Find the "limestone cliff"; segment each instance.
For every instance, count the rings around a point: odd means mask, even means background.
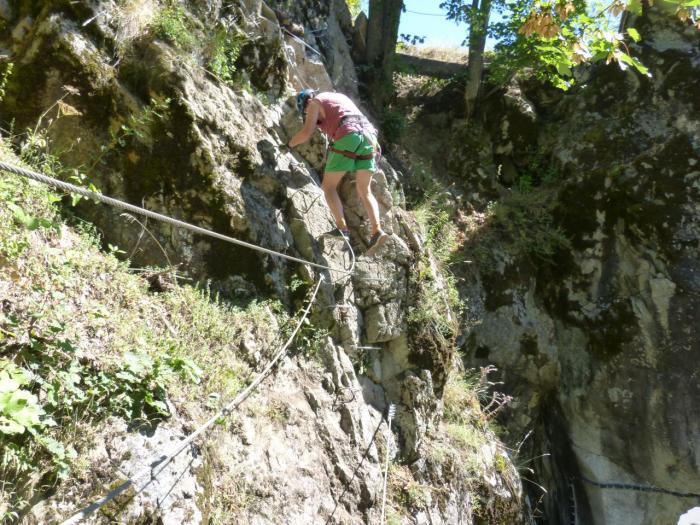
[[[301,151],[302,157],[280,148],[300,124],[293,107],[292,92],[304,85],[357,93],[348,43],[349,16],[344,2],[298,1],[290,12],[255,0],[236,2],[71,2],[1,2],[3,54],[14,64],[0,107],[10,138],[41,161],[65,167],[58,174],[85,177],[106,194],[274,250],[347,269],[351,261],[341,242],[323,234],[333,227],[317,182],[325,146],[317,141]],[[372,187],[380,202],[384,225],[393,237],[380,259],[358,256],[352,274],[331,271],[311,315],[318,361],[296,355],[287,360],[244,412],[199,449],[190,449],[169,472],[169,478],[91,518],[96,522],[157,523],[374,523],[379,519],[383,458],[393,449],[399,477],[394,517],[408,523],[521,522],[521,486],[509,455],[484,422],[463,445],[477,458],[473,464],[440,430],[444,398],[453,364],[454,330],[439,330],[433,322],[419,322],[407,312],[420,310],[425,297],[442,298],[445,285],[412,216],[399,206],[402,189],[390,164],[384,160]],[[209,283],[222,297],[231,300],[241,295],[277,298],[290,309],[319,276],[315,269],[155,223],[141,224],[109,208],[82,201],[74,212],[97,225],[105,245],[119,246],[135,265],[171,265],[188,278]],[[42,491],[42,479],[29,479],[23,488],[24,505],[16,510],[25,523],[57,522],[104,492],[120,473],[131,475],[158,449],[192,431],[207,411],[195,393],[173,400],[170,419],[147,432],[135,432],[119,417],[98,423],[91,450],[83,450],[82,476]],[[341,189],[358,255],[364,250],[369,232],[350,176]],[[259,329],[235,344],[240,358],[253,370],[259,370],[275,338]],[[392,434],[381,427],[389,403],[398,406]],[[20,308],[22,292],[8,280],[9,308]],[[460,426],[478,405],[468,401],[458,415]],[[448,302],[436,300],[440,316],[451,319]],[[191,357],[207,360],[206,347]],[[21,135],[27,128],[33,141],[28,145]],[[272,320],[268,331],[282,330]],[[168,331],[167,317],[158,330]]]
[[[483,102],[481,118],[467,126],[453,105],[455,85],[448,85],[423,105],[403,141],[403,155],[410,156],[436,120],[444,122],[441,146],[425,152],[443,181],[455,184],[446,191],[459,212],[455,216],[465,230],[464,258],[471,261],[459,269],[466,306],[463,344],[470,364],[499,366],[507,390],[515,396],[504,421],[514,444],[528,436],[523,449],[536,479],[548,492],[531,487],[530,497],[544,512],[543,522],[621,525],[675,523],[680,515],[695,504],[700,493],[699,412],[700,382],[695,365],[700,347],[699,243],[700,239],[700,34],[693,26],[653,11],[633,21],[645,38],[632,49],[652,69],[651,79],[604,64],[581,73],[579,84],[566,95],[537,84],[525,75]]]

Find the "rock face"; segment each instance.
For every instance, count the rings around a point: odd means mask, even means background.
[[[260,394],[259,405],[276,416],[260,425],[254,412],[235,418],[228,431],[219,431],[203,456],[194,451],[172,476],[184,476],[186,507],[164,505],[161,487],[140,495],[116,519],[186,523],[208,522],[212,499],[239,495],[237,523],[372,523],[378,520],[382,460],[375,441],[393,439],[381,418],[389,402],[398,406],[394,427],[402,461],[419,461],[426,434],[440,422],[443,390],[453,361],[450,341],[433,339],[426,330],[415,340],[405,312],[420,306],[414,293],[417,258],[426,257],[408,214],[393,203],[402,192],[392,167],[383,161],[372,188],[379,201],[385,229],[393,236],[378,259],[362,257],[370,231],[351,176],[340,187],[357,254],[352,275],[342,270],[353,264],[340,241],[324,234],[334,227],[318,184],[318,171],[323,164],[324,144],[317,140],[301,150],[301,157],[281,147],[300,126],[290,90],[309,85],[326,90],[336,86],[354,95],[355,79],[347,39],[351,35],[345,2],[306,1],[286,14],[255,0],[223,4],[215,1],[183,3],[185,30],[204,40],[219,28],[240,39],[230,51],[235,78],[227,83],[212,69],[211,42],[198,49],[183,33],[154,29],[158,6],[145,3],[136,15],[119,2],[11,2],[2,13],[4,28],[0,41],[16,65],[0,107],[4,119],[13,119],[18,130],[33,127],[65,166],[76,168],[107,195],[271,249],[331,266],[312,317],[314,326],[330,333],[321,356],[322,370],[296,359],[286,362],[275,381]],[[175,265],[196,280],[211,279],[224,296],[234,297],[238,290],[275,295],[291,308],[296,298],[287,285],[299,276],[308,284],[320,278],[316,269],[160,224],[140,222],[113,209],[82,203],[77,212],[97,225],[105,242],[121,247],[137,265]],[[491,470],[487,483],[488,513],[518,519],[521,487],[516,481],[500,482],[501,471]],[[473,522],[473,500],[455,495],[415,516],[414,523]],[[134,458],[121,457],[122,444],[114,446],[116,467],[130,474],[134,464],[148,460],[149,448],[173,438],[167,434],[134,438]],[[57,499],[42,503],[27,515],[30,522],[63,518],[69,509]],[[450,480],[435,478],[434,483],[451,493]],[[96,463],[113,450],[109,447],[93,456]],[[367,373],[359,378],[355,369],[366,361]],[[486,462],[497,461],[493,449]],[[431,266],[431,281],[440,280]]]
[[[552,264],[535,266],[521,260],[506,262],[498,271],[473,273],[465,293],[470,301],[473,324],[467,327],[467,344],[473,363],[494,363],[504,371],[503,379],[519,400],[509,410],[510,430],[520,437],[533,428],[528,455],[552,454],[532,462],[540,482],[549,490],[544,502],[548,524],[585,523],[615,525],[675,523],[700,494],[700,412],[696,400],[700,398],[700,379],[695,366],[700,344],[700,145],[700,37],[695,28],[653,12],[635,22],[645,39],[635,50],[653,72],[651,79],[604,65],[594,70],[591,80],[548,110],[547,124],[539,124],[539,144],[554,156],[564,181],[558,194],[555,219],[571,242],[571,251],[557,254]]]

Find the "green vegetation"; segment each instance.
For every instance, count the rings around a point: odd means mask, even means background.
[[[165,4],[154,17],[151,23],[151,28],[155,37],[165,40],[178,47],[184,50],[190,50],[195,47],[196,40],[192,32],[192,28],[188,22],[188,16],[184,8],[178,0],[167,0]]]
[[[407,320],[411,326],[422,331],[433,327],[446,345],[457,334],[456,314],[461,310],[461,303],[454,276],[449,268],[459,261],[459,254],[461,235],[452,218],[456,212],[445,188],[429,173],[419,165],[423,190],[419,201],[411,203],[413,214],[425,236],[424,244],[437,266],[433,266],[430,256],[423,256],[418,260],[416,269],[412,274],[412,280],[418,299],[413,307],[409,309]]]
[[[240,55],[242,44],[246,41],[242,35],[232,34],[230,29],[220,28],[215,33],[210,44],[210,55],[208,61],[208,66],[211,71],[226,83],[230,85],[234,83],[236,72],[236,62]]]
[[[469,237],[465,245],[465,250],[473,256],[481,266],[486,267],[498,262],[498,258],[503,254],[515,260],[528,260],[533,264],[552,263],[556,253],[569,247],[570,241],[556,223],[553,215],[556,205],[556,192],[552,188],[532,189],[521,179],[521,189],[515,190],[499,201],[491,203],[480,218],[481,223]]]
[[[84,460],[76,460],[100,431],[102,421],[109,417],[120,417],[132,424],[145,424],[170,416],[170,402],[201,404],[201,399],[211,400],[206,409],[213,412],[225,404],[250,380],[253,357],[241,353],[241,341],[245,335],[273,349],[278,347],[278,334],[269,328],[290,322],[278,302],[264,301],[235,306],[225,303],[207,289],[171,284],[163,294],[150,294],[148,281],[129,272],[127,264],[98,251],[99,239],[86,227],[82,233],[65,227],[55,206],[61,197],[39,185],[16,176],[0,178],[0,413],[0,522],[11,518],[38,492],[52,489],[73,470],[95,468]],[[0,158],[15,163],[21,162],[0,141]]]
[[[159,120],[167,118],[172,100],[169,98],[159,98],[155,97],[145,106],[140,111],[132,113],[129,117],[126,123],[122,124],[117,130],[110,130],[111,143],[104,148],[126,147],[130,138],[134,137],[143,141],[152,141],[152,126]]]
[[[485,448],[493,447],[497,442],[491,428],[495,414],[510,401],[509,397],[491,391],[488,376],[493,368],[484,368],[479,371],[453,372],[447,382],[443,398],[444,406],[444,417],[440,430],[434,434],[427,446],[427,456],[437,470],[445,472],[454,485],[472,493],[482,493],[484,477],[498,473],[505,476],[515,477],[515,473],[509,473],[506,452],[500,448],[494,449],[493,456],[484,452]],[[478,506],[474,506],[474,513],[478,516]]]
[[[320,359],[320,353],[327,342],[330,333],[327,329],[316,327],[307,319],[297,335],[295,341],[295,346],[296,350],[308,358],[318,360]]]
[[[386,525],[402,525],[401,515],[393,508],[389,506],[386,510]]]
[[[409,308],[406,317],[412,338],[417,345],[422,344],[424,336],[429,340],[440,344],[440,348],[447,352],[452,346],[454,337],[457,335],[458,327],[455,311],[460,305],[459,296],[453,278],[446,268],[442,270],[443,276],[438,273],[437,268],[433,268],[427,256],[420,259],[415,270],[411,275],[410,284],[413,290],[414,302]]]
[[[489,418],[481,409],[480,397],[485,396],[486,374],[472,371],[468,373],[453,372],[446,385],[443,399],[444,405],[443,434],[440,439],[433,441],[432,446],[433,458],[437,459],[435,451],[442,460],[456,459],[453,454],[459,453],[465,461],[465,465],[473,471],[479,473],[478,459],[480,458],[478,451],[482,445],[490,442],[489,427]]]
[[[0,101],[4,100],[5,94],[5,89],[8,81],[12,73],[14,66],[13,62],[4,62],[0,64],[1,69],[0,74]]]
[[[438,428],[431,431],[424,445],[423,454],[427,462],[421,474],[415,474],[406,465],[392,465],[389,478],[388,497],[392,516],[400,522],[400,515],[409,515],[435,505],[441,506],[456,493],[469,498],[475,518],[488,518],[495,523],[508,523],[507,517],[500,520],[498,516],[482,516],[481,512],[489,505],[480,505],[481,498],[487,501],[489,488],[483,480],[497,473],[507,478],[517,476],[512,470],[505,451],[499,448],[493,450],[492,456],[484,452],[497,442],[491,429],[493,416],[511,399],[503,395],[490,393],[488,375],[493,369],[487,368],[480,371],[459,372],[453,371],[445,386],[443,399],[444,407],[443,418]],[[482,410],[482,404],[488,408]]]
[[[541,78],[562,89],[568,89],[574,82],[573,68],[584,62],[616,62],[623,71],[631,67],[644,75],[649,75],[648,69],[632,54],[629,44],[637,42],[643,37],[635,28],[629,28],[623,33],[619,33],[619,16],[624,10],[637,14],[641,13],[641,3],[633,1],[617,1],[598,6],[593,2],[574,2],[570,1],[544,2],[515,1],[471,2],[464,0],[445,0],[440,5],[448,11],[447,19],[468,23],[470,55],[483,52],[486,36],[491,37],[497,41],[488,81],[499,84],[504,82],[520,70],[529,67]],[[686,0],[669,0],[666,5],[676,7],[679,18],[687,17]],[[498,18],[492,16],[495,11],[501,13]]]
[[[391,143],[397,143],[401,138],[405,132],[407,125],[407,120],[403,112],[391,109],[385,109],[380,116],[380,128],[384,139]]]
[[[12,140],[20,142],[19,151],[20,161],[50,177],[67,181],[83,187],[95,193],[100,193],[99,189],[90,182],[86,174],[79,169],[73,168],[65,168],[60,161],[60,156],[67,151],[57,151],[52,147],[49,135],[52,126],[62,117],[68,115],[80,115],[79,111],[64,101],[70,95],[79,94],[75,88],[64,86],[64,94],[51,105],[39,118],[33,128],[28,128],[23,134],[11,136]],[[71,194],[71,203],[74,207],[83,197],[77,194]],[[52,194],[48,199],[48,206],[62,199]],[[9,151],[3,144],[0,154],[10,155]],[[13,208],[17,217],[22,221],[21,215],[23,211]],[[75,145],[73,144],[66,149],[70,149]]]
[[[418,93],[423,96],[429,96],[446,88],[449,84],[455,80],[453,79],[445,79],[427,76],[423,77],[419,88]]]
[[[207,69],[221,81],[232,86],[237,80],[237,68],[236,63],[240,56],[242,47],[246,40],[246,35],[237,32],[235,28],[219,24],[214,31],[209,31],[202,37],[201,42],[194,36],[196,34],[192,19],[178,0],[169,0],[153,18],[150,24],[152,32],[155,37],[166,41],[184,51],[192,53],[201,54]]]
[[[392,464],[389,471],[389,478],[391,482],[388,488],[388,493],[394,507],[403,508],[412,513],[416,511],[427,509],[432,500],[432,492],[436,489],[428,484],[417,481],[410,470],[407,466]]]
[[[87,176],[92,175],[95,170],[107,163],[111,155],[117,151],[123,150],[132,145],[133,141],[137,141],[142,144],[153,144],[155,132],[155,127],[160,121],[167,122],[171,117],[170,111],[172,99],[165,97],[153,97],[149,103],[138,111],[131,113],[124,123],[116,125],[109,130],[109,142],[100,146],[100,152],[90,166],[85,167],[86,176],[79,170],[73,169],[71,178],[77,185],[85,185]],[[56,155],[51,155],[55,168],[61,169],[61,164]],[[46,158],[50,155],[48,138],[45,139],[46,149],[41,158]],[[93,191],[99,191],[91,185],[87,188]],[[26,159],[31,163],[37,165],[30,159]]]
[[[446,19],[468,25],[464,43],[469,47],[469,70],[464,79],[465,115],[469,120],[480,106],[479,98],[490,91],[482,86],[485,81],[500,87],[526,68],[539,78],[563,90],[569,89],[575,82],[574,72],[577,65],[597,63],[616,63],[622,71],[630,69],[644,76],[652,76],[650,72],[637,56],[638,52],[635,45],[645,36],[633,27],[620,28],[620,16],[624,11],[641,16],[643,3],[635,0],[621,0],[599,5],[595,2],[565,0],[534,2],[527,0],[442,0],[438,6],[446,10]],[[370,22],[368,40],[383,41],[384,45],[369,61],[382,66],[370,76],[373,101],[376,109],[384,108],[394,92],[390,80],[397,65],[392,59],[398,37],[398,21],[403,8],[401,1],[390,5],[384,4],[371,14],[378,19]],[[669,0],[654,5],[654,9],[674,13],[682,21],[687,23],[698,0]],[[488,74],[484,76],[486,43],[489,38],[497,42],[494,53],[489,53],[490,62]],[[421,39],[412,35],[399,35],[406,40],[415,42]]]
[[[460,233],[452,218],[455,211],[443,194],[441,195],[433,183],[434,188],[427,191],[424,199],[413,208],[413,213],[425,234],[425,244],[440,263],[448,266],[453,263],[457,262],[459,246]]]

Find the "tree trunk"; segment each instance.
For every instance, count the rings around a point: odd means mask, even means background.
[[[380,109],[386,106],[393,94],[393,72],[394,66],[393,61],[397,42],[400,17],[403,4],[403,0],[370,0],[369,7],[369,19],[367,33],[367,45],[366,62],[371,68],[368,75],[368,83],[370,98],[375,108]]]
[[[469,119],[474,113],[478,100],[479,92],[481,85],[484,62],[484,53],[487,35],[487,30],[490,14],[492,0],[482,0],[479,6],[479,0],[473,0],[472,6],[469,42],[468,79],[465,88],[465,93],[466,115]]]

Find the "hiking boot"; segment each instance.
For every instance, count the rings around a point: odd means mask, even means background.
[[[380,230],[372,236],[365,254],[370,257],[375,255],[378,250],[384,245],[390,236],[381,230]]]

